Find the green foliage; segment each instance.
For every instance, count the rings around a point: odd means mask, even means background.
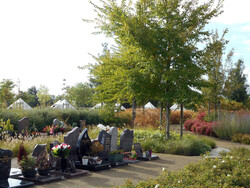
[[[200,138],[193,136],[188,135],[184,135],[182,139],[177,133],[171,132],[170,137],[171,138],[167,140],[164,138],[166,138],[165,134],[158,132],[160,131],[152,130],[147,130],[143,129],[145,130],[134,130],[134,142],[140,142],[144,151],[148,150],[152,150],[154,152],[165,153],[181,155],[191,155],[189,156],[196,155],[204,154],[208,151],[215,147],[215,142],[208,138]]]
[[[14,102],[14,98],[15,94],[14,95],[13,89],[15,86],[13,81],[8,79],[2,79],[4,80],[0,82],[0,106],[4,108],[8,107],[10,104]]]
[[[223,116],[221,117],[220,122],[218,122],[216,126],[213,127],[213,130],[219,138],[231,140],[232,136],[236,134],[250,134],[250,128],[249,124],[250,120],[249,112],[238,112],[234,113],[227,113]]]
[[[232,100],[225,99],[221,101],[221,108],[225,110],[234,111],[242,110],[244,107],[242,103],[238,102],[237,102],[233,100]]]
[[[50,100],[49,90],[46,86],[42,85],[41,85],[38,92],[37,93],[38,100],[43,107],[45,107],[48,103]]]
[[[244,144],[250,144],[250,134],[236,134],[232,136],[232,141],[234,142],[238,142]]]
[[[250,150],[243,148],[235,149],[230,152],[226,154],[222,152],[222,159],[218,158],[212,159],[205,156],[198,163],[194,164],[189,164],[183,169],[176,172],[169,172],[165,171],[157,178],[146,181],[142,181],[134,186],[129,180],[125,185],[120,187],[135,188],[150,188],[181,187],[185,188],[188,187],[249,187],[250,183],[250,177],[249,173],[250,169]]]
[[[23,158],[20,162],[19,164],[22,171],[33,170],[35,169],[36,163],[36,158],[30,155],[26,158]]]
[[[7,120],[7,122],[3,121],[3,119],[1,119],[0,122],[0,127],[3,127],[3,131],[14,131],[14,125],[10,123],[10,119]]]

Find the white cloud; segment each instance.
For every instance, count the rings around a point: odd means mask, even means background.
[[[244,32],[249,32],[250,30],[250,25],[247,25],[240,28],[240,30]]]

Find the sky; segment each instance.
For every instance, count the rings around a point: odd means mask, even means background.
[[[62,88],[64,78],[66,85],[73,86],[77,83],[82,82],[88,82],[89,76],[88,70],[82,70],[77,67],[86,65],[90,63],[96,63],[89,54],[97,55],[102,53],[102,43],[111,42],[111,40],[106,38],[102,35],[93,35],[94,30],[94,25],[83,21],[82,19],[93,19],[95,16],[92,5],[86,0],[0,0],[0,82],[4,79],[10,79],[16,84],[15,91],[17,91],[19,86],[21,91],[27,91],[28,88],[35,86],[39,89],[40,85],[44,85],[49,88],[49,93],[55,95],[63,94]],[[250,4],[250,0],[225,0],[223,9],[224,13],[211,21],[208,28],[213,30],[218,29],[219,33],[228,27],[229,31],[225,38],[230,41],[227,46],[226,53],[234,47],[234,62],[240,58],[244,60],[245,68],[245,73],[248,74],[248,82],[250,82],[250,14],[249,10]],[[93,0],[93,2],[98,2],[98,0]]]

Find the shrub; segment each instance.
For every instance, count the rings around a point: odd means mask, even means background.
[[[250,144],[250,134],[236,134],[232,136],[232,141],[234,142],[238,142],[244,144]]]
[[[184,167],[184,169],[174,172],[170,172],[164,171],[160,176],[155,179],[151,179],[146,181],[142,181],[135,185],[132,184],[132,181],[127,181],[125,185],[120,187],[135,188],[142,188],[146,187],[150,188],[181,187],[179,188],[192,187],[249,187],[250,183],[249,173],[250,169],[249,161],[250,155],[250,150],[243,148],[239,148],[227,153],[222,153],[222,158],[218,158],[212,159],[205,156],[196,164],[192,163]]]
[[[250,120],[250,112],[246,112],[241,111],[237,112],[225,113],[221,118],[219,122],[213,127],[213,131],[215,132],[218,137],[225,139],[231,139],[233,135],[238,134],[250,134],[250,128],[249,124]]]

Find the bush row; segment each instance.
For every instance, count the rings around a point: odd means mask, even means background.
[[[100,113],[100,111],[98,110],[81,110],[63,109],[65,110],[46,108],[42,108],[44,109],[36,109],[24,111],[24,110],[2,109],[0,109],[0,119],[2,119],[6,122],[9,118],[14,127],[17,131],[18,121],[24,117],[29,117],[30,127],[35,126],[40,132],[45,127],[52,124],[54,119],[59,119],[59,120],[64,122],[69,125],[77,124],[79,127],[79,121],[82,120],[86,120],[86,124],[88,125],[95,124],[95,125],[100,124],[98,123],[105,124],[114,125],[118,127],[128,123],[130,120],[128,116],[117,116],[112,119],[108,119],[105,117],[106,113]]]
[[[146,181],[142,181],[135,185],[132,184],[132,181],[127,181],[125,185],[119,187],[136,188],[145,188],[143,187],[152,188],[179,187],[184,187],[182,188],[191,187],[249,187],[250,183],[249,173],[250,169],[250,150],[243,148],[239,149],[235,149],[230,152],[226,154],[225,153],[221,154],[223,158],[218,158],[212,159],[205,156],[198,163],[194,164],[194,163],[187,165],[184,169],[174,172],[169,172],[165,171],[157,178]]]

